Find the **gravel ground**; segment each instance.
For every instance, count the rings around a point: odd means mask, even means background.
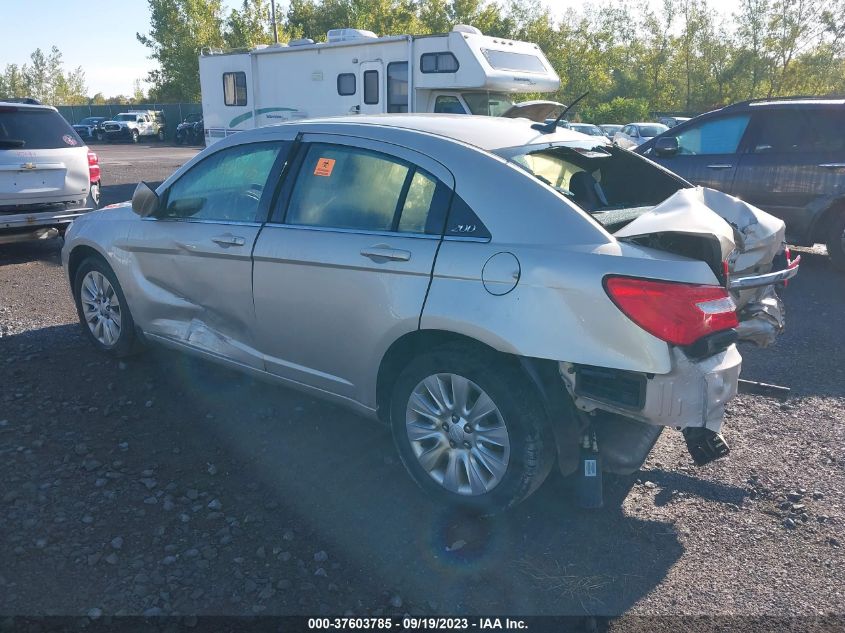
[[[58,241],[0,248],[0,594],[1,614],[416,614],[691,614],[809,616],[844,613],[845,559],[841,543],[845,514],[845,354],[839,319],[845,312],[845,277],[834,273],[822,254],[807,250],[801,274],[788,290],[789,329],[772,350],[745,349],[743,377],[791,386],[793,396],[785,401],[744,393],[730,404],[725,434],[733,449],[730,457],[702,468],[694,468],[679,433],[666,431],[640,474],[608,481],[607,507],[598,513],[573,510],[567,485],[554,475],[532,499],[504,517],[476,520],[438,508],[420,494],[395,458],[388,431],[336,407],[159,349],[119,363],[96,354],[81,335],[58,256]],[[129,196],[137,180],[161,181],[193,150],[120,146],[99,148],[104,167],[105,203]]]

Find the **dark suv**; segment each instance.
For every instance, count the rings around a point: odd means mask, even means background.
[[[635,151],[648,157],[693,183],[717,189],[736,196],[784,220],[787,226],[787,240],[799,246],[826,243],[833,265],[845,272],[845,99],[782,98],[741,102],[697,117],[669,130],[638,147]]]

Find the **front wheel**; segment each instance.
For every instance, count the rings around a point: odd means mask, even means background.
[[[390,418],[394,441],[403,463],[415,482],[438,501],[488,513],[502,511],[527,498],[546,478],[554,462],[554,446],[547,418],[535,390],[519,368],[507,362],[462,346],[445,346],[415,358],[398,377],[393,393]]]
[[[136,130],[132,130],[131,135],[131,142],[137,144],[139,141],[139,132]]]
[[[831,228],[830,236],[827,242],[827,249],[832,263],[835,268],[841,272],[845,272],[845,212],[840,212],[838,217],[834,218]]]
[[[113,271],[102,259],[93,257],[82,262],[77,271],[74,280],[74,297],[80,322],[86,335],[99,351],[118,357],[127,356],[136,350],[138,342],[136,336],[134,322],[121,287]]]
[[[157,137],[160,142],[164,142],[166,137],[165,131],[162,129],[158,131]]]

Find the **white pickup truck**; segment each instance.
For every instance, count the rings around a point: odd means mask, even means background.
[[[146,110],[131,110],[119,114],[112,120],[104,121],[103,128],[107,141],[124,140],[130,140],[134,143],[138,143],[141,137],[147,137],[161,141],[165,140],[166,133],[164,117],[162,111]]]

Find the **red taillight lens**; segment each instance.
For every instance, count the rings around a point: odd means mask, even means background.
[[[719,286],[698,285],[625,277],[610,276],[605,279],[605,289],[611,299],[629,318],[654,336],[675,345],[689,345],[706,335],[736,327],[738,323],[735,305],[726,289]]]
[[[98,163],[98,157],[96,153],[88,151],[88,155],[89,175],[90,182],[92,183],[99,182],[101,173],[100,167]]]

